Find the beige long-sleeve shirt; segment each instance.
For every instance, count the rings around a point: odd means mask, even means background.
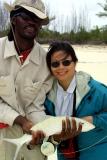
[[[50,90],[52,83],[52,77],[51,77],[46,64],[46,53],[40,45],[35,41],[34,47],[25,61],[23,65],[21,65],[20,60],[15,48],[14,43],[13,41],[8,41],[8,37],[5,37],[0,39],[0,122],[6,123],[10,125],[12,125],[15,119],[18,115],[21,115],[26,116],[35,123],[45,118],[44,106],[43,105],[46,95],[46,93]]]

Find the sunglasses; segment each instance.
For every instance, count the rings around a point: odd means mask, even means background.
[[[34,15],[30,13],[29,14],[24,12],[21,12],[14,15],[16,16],[14,17],[19,16],[22,18],[23,18],[23,20],[27,21],[32,20],[37,23],[41,23],[41,19],[40,19]]]
[[[51,67],[56,68],[60,66],[61,63],[63,66],[68,66],[74,61],[70,60],[64,60],[62,61],[56,61],[51,63]]]

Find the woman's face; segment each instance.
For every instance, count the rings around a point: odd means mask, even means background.
[[[55,51],[51,57],[51,69],[52,73],[59,82],[66,82],[71,81],[75,73],[75,69],[76,63],[72,61],[72,57],[69,55],[67,55],[64,51],[56,51],[56,53]]]

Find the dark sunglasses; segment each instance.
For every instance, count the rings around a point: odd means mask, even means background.
[[[62,61],[56,61],[51,63],[51,67],[56,68],[60,66],[60,64],[63,64],[63,66],[68,66],[74,61],[70,60],[62,60],[64,61],[60,60]]]
[[[41,23],[41,19],[40,19],[34,15],[35,14],[29,13],[30,14],[23,12],[21,12],[14,15],[16,17],[17,16],[21,16],[19,17],[24,18],[22,19],[26,21],[33,20],[34,22]]]

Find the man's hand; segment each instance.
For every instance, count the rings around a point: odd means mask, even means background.
[[[82,129],[82,124],[79,124],[78,129],[77,127],[75,119],[71,118],[73,119],[71,120],[68,118],[65,119],[67,120],[63,120],[62,123],[62,131],[58,134],[53,135],[54,140],[58,142],[73,138],[78,135],[79,135]]]
[[[38,131],[34,132],[36,131],[31,131],[32,137],[32,141],[31,139],[30,144],[32,144],[33,145],[42,143],[43,139],[45,138],[45,134],[41,131]]]
[[[36,146],[34,145],[41,144],[42,143],[44,138],[45,138],[45,134],[41,131],[38,131],[34,132],[36,131],[31,131],[32,137],[32,139],[27,146],[28,149],[31,150]]]
[[[24,117],[20,115],[15,119],[14,124],[16,124],[20,125],[24,133],[30,133],[30,130],[33,125],[33,123],[25,117]]]
[[[20,125],[24,133],[27,133],[32,135],[32,139],[27,146],[28,149],[33,149],[35,145],[36,145],[42,142],[45,136],[45,134],[41,131],[34,131],[30,130],[33,125],[33,123],[25,117],[24,117],[20,115],[21,116],[19,116],[15,119],[14,124],[16,124]]]

